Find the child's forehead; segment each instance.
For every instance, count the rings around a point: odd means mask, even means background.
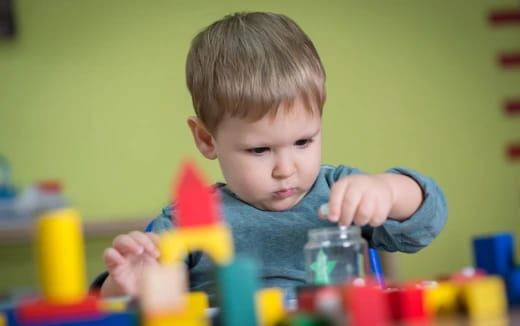
[[[275,111],[271,111],[261,117],[254,118],[252,117],[240,117],[224,116],[220,124],[239,124],[247,128],[265,125],[269,125],[289,123],[290,124],[298,123],[302,125],[311,124],[317,120],[321,120],[321,116],[318,110],[310,111],[303,108],[283,107]]]
[[[282,102],[275,108],[264,110],[264,114],[260,116],[254,112],[248,115],[247,112],[247,108],[242,111],[242,116],[233,116],[225,114],[221,121],[226,119],[237,120],[244,124],[273,123],[289,119],[290,120],[294,119],[305,120],[311,120],[317,117],[321,117],[321,110],[314,105],[305,103],[300,97],[289,101]],[[256,109],[252,108],[249,110],[253,111]]]
[[[279,112],[275,115],[267,115],[260,119],[253,121],[247,118],[225,117],[218,128],[218,133],[224,133],[230,138],[239,137],[245,142],[252,141],[268,141],[274,139],[285,139],[293,141],[295,140],[292,138],[311,137],[318,133],[321,128],[321,117],[318,113],[313,113],[303,110],[297,111],[283,111]]]

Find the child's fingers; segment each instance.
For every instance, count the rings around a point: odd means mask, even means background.
[[[376,227],[381,225],[385,222],[387,218],[386,214],[386,210],[385,210],[380,207],[376,207],[374,211],[373,216],[369,223],[372,227]]]
[[[126,235],[119,235],[115,238],[113,242],[112,247],[117,250],[124,255],[133,254],[138,255],[142,254],[144,250],[144,246],[142,245],[129,235],[125,234]]]
[[[103,260],[109,271],[120,265],[124,264],[126,260],[125,259],[120,253],[120,252],[115,249],[111,247],[106,249],[105,248],[103,255]]]
[[[341,207],[343,200],[344,195],[347,188],[346,180],[341,180],[334,184],[331,189],[329,201],[329,206],[328,204],[329,209],[327,218],[332,222],[336,222],[340,219]]]
[[[134,231],[129,233],[129,236],[133,239],[139,244],[143,247],[145,252],[155,258],[159,256],[159,252],[155,243],[154,242],[153,238],[147,234],[139,231]]]
[[[354,224],[361,226],[368,224],[373,217],[374,208],[374,204],[369,199],[368,201],[365,196],[365,198],[361,199],[358,206],[354,216],[353,219]]]
[[[343,198],[341,205],[341,209],[340,213],[339,224],[345,226],[349,226],[353,222],[359,203],[361,199],[361,193],[354,191],[346,191]]]
[[[160,236],[157,234],[153,232],[148,232],[144,234],[149,237],[151,239],[154,244],[156,248],[158,248],[160,239]]]

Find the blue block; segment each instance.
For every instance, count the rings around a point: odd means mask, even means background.
[[[14,310],[11,306],[11,308],[4,309],[3,306],[0,310],[4,315],[6,318],[7,324],[5,325],[10,326],[18,326],[20,325],[16,319],[15,317]]]
[[[3,301],[5,302],[0,302],[0,313],[3,314],[6,319],[7,324],[5,325],[10,326],[18,326],[19,324],[15,317],[14,308],[15,310],[15,305],[13,301]]]
[[[506,280],[507,292],[508,301],[511,305],[520,304],[520,267],[516,267],[513,271],[511,271]]]
[[[475,237],[473,240],[474,263],[476,268],[485,270],[487,273],[499,275],[506,278],[513,269],[514,267],[514,238],[512,233],[498,233],[492,235]]]
[[[135,312],[119,312],[115,313],[111,313],[105,314],[96,318],[88,317],[62,321],[52,321],[24,323],[15,324],[13,325],[20,326],[139,326],[139,318]],[[9,323],[8,326],[12,326]]]

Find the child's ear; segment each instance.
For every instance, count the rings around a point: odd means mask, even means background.
[[[207,129],[202,121],[196,117],[193,116],[188,118],[187,122],[193,136],[195,144],[203,156],[207,158],[212,160],[217,158],[214,138],[210,132]]]

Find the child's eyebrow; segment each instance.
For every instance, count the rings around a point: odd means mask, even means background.
[[[317,130],[305,133],[301,136],[297,138],[299,139],[304,139],[313,138],[321,132],[321,128],[320,126]]]
[[[270,141],[258,140],[259,141],[254,140],[250,140],[242,139],[243,140],[239,140],[238,145],[240,147],[246,147],[244,148],[253,147],[257,148],[264,147],[270,147],[274,145],[269,142]],[[321,131],[321,126],[316,130],[305,132],[301,134],[294,138],[295,141],[303,139],[308,139],[316,137]]]

